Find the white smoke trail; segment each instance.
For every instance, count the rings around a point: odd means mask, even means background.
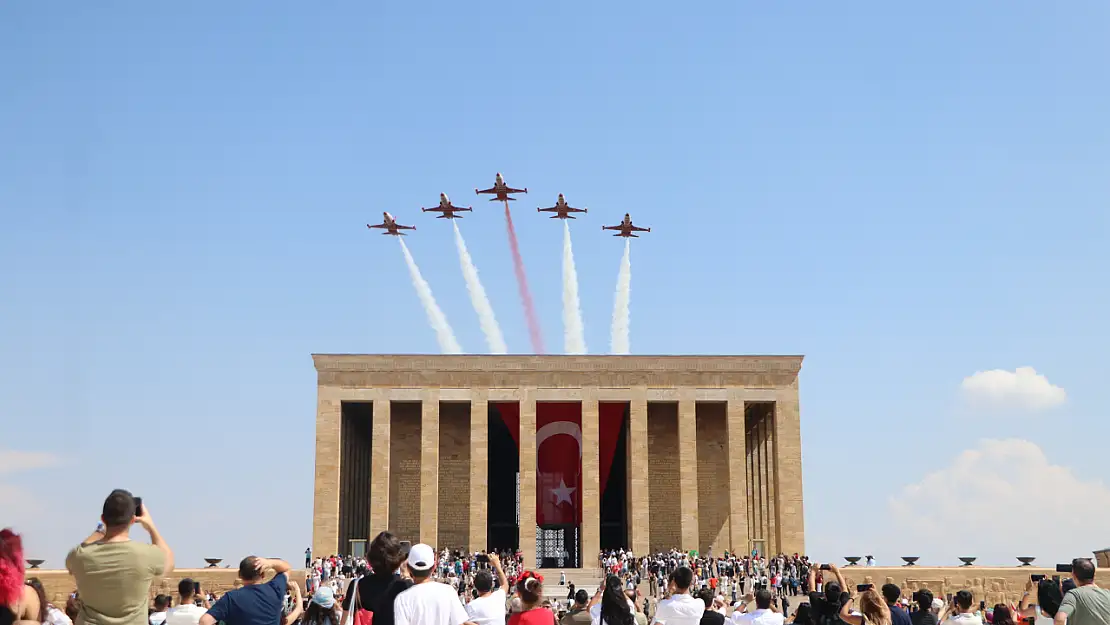
[[[563,220],[564,232],[562,273],[563,271],[563,312],[565,353],[570,354],[587,354],[579,297],[577,274],[573,255],[569,224],[568,220]]]
[[[630,289],[631,277],[630,254],[630,239],[626,239],[624,252],[619,271],[615,295],[611,334],[611,354],[629,355],[630,343]]]
[[[507,354],[507,347],[503,336],[489,300],[479,278],[478,272],[469,254],[460,230],[455,220],[451,220],[454,227],[455,240],[462,270],[472,304],[478,316],[481,328],[485,336],[491,354]]]
[[[414,286],[423,305],[429,321],[437,335],[437,340],[442,353],[449,354],[461,354],[462,350],[443,312],[437,305],[429,285],[423,278],[403,238],[398,237]]]

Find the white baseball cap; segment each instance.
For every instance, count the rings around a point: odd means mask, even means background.
[[[436,560],[434,550],[427,544],[420,543],[412,546],[407,559],[407,563],[410,569],[418,571],[427,571],[435,566]]]

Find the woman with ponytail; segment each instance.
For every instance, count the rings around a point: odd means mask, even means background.
[[[609,575],[592,600],[589,607],[592,625],[635,625],[635,606],[626,595],[620,578],[615,575]]]
[[[33,623],[37,625],[41,608],[37,591],[24,583],[24,555],[21,538],[10,529],[0,530],[0,625],[11,625],[15,623]]]
[[[509,620],[507,625],[555,625],[556,621],[554,613],[548,608],[542,607],[543,593],[543,577],[532,571],[525,571],[518,579],[516,585],[516,592],[521,603],[521,611],[513,613]]]

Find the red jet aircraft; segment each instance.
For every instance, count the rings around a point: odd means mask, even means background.
[[[405,234],[399,230],[416,230],[415,226],[406,226],[397,224],[394,218],[387,212],[383,212],[383,216],[384,220],[382,224],[373,225],[367,224],[367,227],[371,229],[385,229],[386,231],[381,233],[384,235],[405,236]]]
[[[454,214],[457,212],[467,212],[472,211],[472,207],[457,207],[452,205],[447,195],[441,192],[439,206],[434,208],[422,208],[422,212],[437,212],[442,213],[436,217],[449,219],[460,218],[463,216]]]
[[[619,232],[613,236],[638,238],[638,235],[632,234],[634,232],[650,232],[651,228],[646,228],[638,227],[633,225],[629,214],[626,213],[621,224],[614,226],[602,226],[602,230],[618,230]]]
[[[575,208],[568,206],[562,193],[560,193],[557,198],[556,206],[548,208],[537,208],[537,212],[549,212],[556,213],[550,218],[567,219],[577,219],[568,213],[587,213],[588,209]]]
[[[509,197],[510,194],[519,193],[528,193],[528,188],[519,189],[508,187],[505,183],[501,173],[496,173],[495,185],[489,189],[483,190],[475,189],[476,194],[492,194],[496,197],[491,198],[490,201],[506,201],[515,200],[516,198]]]

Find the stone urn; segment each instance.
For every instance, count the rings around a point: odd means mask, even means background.
[[[906,566],[915,566],[917,561],[920,557],[915,556],[913,557],[901,557],[904,561]]]
[[[1035,557],[1017,557],[1017,561],[1021,562],[1021,566],[1031,566],[1033,561],[1035,560]]]
[[[203,558],[208,565],[207,569],[208,568],[218,568],[219,563],[223,560],[219,558]]]
[[[963,566],[972,566],[974,561],[978,558],[974,557],[959,557],[958,559],[963,562]]]
[[[26,561],[30,569],[39,569],[41,565],[46,561],[42,559],[27,559]]]
[[[848,563],[848,566],[856,566],[861,558],[862,557],[855,556],[851,557],[845,557],[845,559]]]

